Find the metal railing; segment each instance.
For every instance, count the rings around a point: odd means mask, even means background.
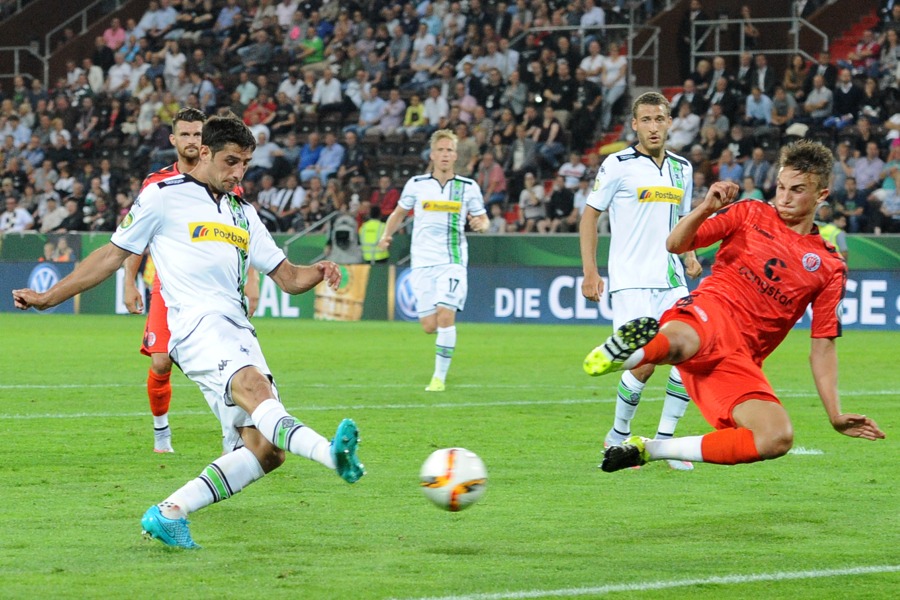
[[[44,38],[44,52],[48,58],[52,54],[54,49],[52,44],[54,36],[65,29],[74,26],[78,28],[74,31],[76,35],[82,35],[87,32],[91,25],[96,24],[97,20],[102,20],[103,16],[120,9],[129,0],[96,0],[47,33]]]
[[[756,48],[755,52],[763,52],[768,56],[801,54],[807,61],[816,59],[800,47],[800,32],[806,29],[822,39],[821,50],[828,50],[829,39],[827,34],[804,19],[793,17],[782,18],[736,19],[725,18],[693,21],[691,31],[691,54],[690,63],[692,68],[696,68],[696,63],[700,58],[739,56],[749,50],[744,45],[746,24],[748,23],[759,29],[759,25],[772,24],[789,24],[788,35],[792,43],[785,45],[776,38],[769,39],[773,46],[764,48]],[[728,33],[731,25],[739,25],[738,50],[722,50],[722,35]],[[703,50],[702,46],[712,36],[712,50]],[[706,28],[698,39],[697,32],[698,28]]]
[[[11,80],[20,75],[33,73],[34,69],[25,68],[23,72],[23,63],[32,62],[42,73],[45,90],[49,76],[49,61],[48,57],[42,55],[32,46],[8,46],[6,47],[0,47],[0,53],[7,54],[12,53],[13,69],[8,73],[0,73],[0,80],[5,79]]]

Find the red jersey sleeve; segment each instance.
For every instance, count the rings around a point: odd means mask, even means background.
[[[691,249],[705,248],[727,237],[736,231],[748,218],[748,212],[752,205],[747,201],[741,201],[719,211],[702,223],[691,245]]]
[[[834,269],[830,279],[820,293],[815,297],[811,303],[813,314],[811,326],[811,338],[833,338],[842,336],[841,316],[843,311],[842,306],[846,284],[847,271],[843,263],[839,267]]]

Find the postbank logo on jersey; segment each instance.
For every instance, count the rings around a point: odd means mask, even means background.
[[[646,187],[638,188],[637,193],[638,202],[643,203],[663,203],[680,204],[684,191],[677,188],[662,186],[654,186],[652,187]]]
[[[461,207],[461,203],[457,201],[439,200],[426,200],[422,202],[423,210],[430,212],[443,212],[452,213],[459,212]]]
[[[188,224],[191,242],[222,242],[230,244],[242,250],[247,251],[249,247],[249,232],[244,229],[220,223],[211,223],[196,222]]]

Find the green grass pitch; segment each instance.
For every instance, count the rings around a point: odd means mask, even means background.
[[[149,361],[138,353],[143,318],[2,314],[0,320],[0,598],[460,598],[477,599],[628,596],[632,598],[897,598],[900,594],[900,493],[896,438],[900,429],[900,370],[897,365],[898,333],[849,332],[839,342],[843,409],[872,415],[889,437],[877,443],[851,439],[832,432],[814,389],[808,366],[808,331],[793,332],[765,366],[794,423],[796,452],[775,461],[731,467],[700,465],[691,473],[673,472],[662,463],[606,475],[597,468],[602,437],[612,422],[615,377],[591,379],[581,371],[582,356],[610,332],[604,327],[458,324],[459,339],[446,394],[425,394],[433,365],[433,339],[408,323],[337,323],[258,319],[259,337],[287,408],[329,438],[341,417],[354,417],[362,430],[361,454],[370,474],[353,487],[311,461],[291,456],[283,467],[229,500],[191,515],[192,533],[203,550],[185,552],[140,539],[141,513],[199,473],[220,451],[219,426],[196,387],[176,370],[171,418],[176,455],[152,454],[152,426],[144,387]],[[418,468],[432,450],[459,445],[479,453],[489,469],[488,491],[479,504],[457,515],[437,510],[418,490]],[[650,381],[633,432],[652,436],[661,410],[663,373]],[[682,436],[710,431],[693,405],[677,430]]]

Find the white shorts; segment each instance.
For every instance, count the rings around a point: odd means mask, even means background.
[[[617,329],[622,325],[630,320],[644,316],[650,316],[657,319],[679,299],[690,294],[686,286],[666,289],[632,288],[611,293],[611,301],[613,316],[613,328]]]
[[[464,308],[467,295],[467,270],[465,266],[454,264],[444,265],[411,269],[411,282],[416,301],[416,308],[419,318],[435,313],[437,305],[443,305],[461,312]]]
[[[171,357],[185,375],[199,386],[210,408],[221,423],[224,447],[230,449],[238,447],[241,442],[238,427],[253,426],[253,421],[247,412],[235,405],[231,397],[230,382],[235,373],[244,367],[254,366],[273,379],[261,350],[254,330],[240,326],[224,316],[210,315],[203,318],[194,330],[170,352]]]

